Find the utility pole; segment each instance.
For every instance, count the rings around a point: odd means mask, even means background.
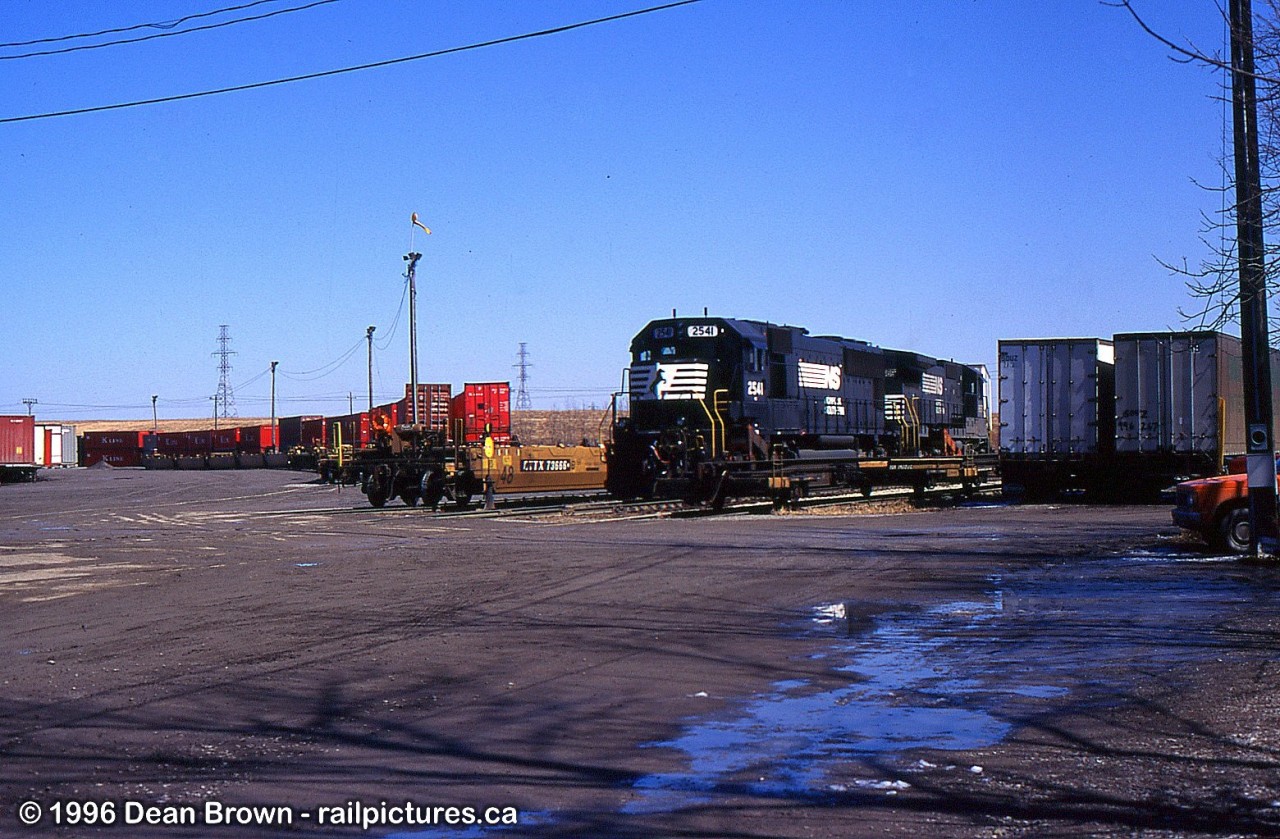
[[[353,392],[349,390],[349,414],[354,414],[354,399]]]
[[[366,335],[368,343],[368,409],[372,417],[373,405],[373,337],[376,327],[371,324],[367,329]]]
[[[211,397],[214,406],[213,411],[213,416],[214,430],[218,430],[218,403],[219,397],[217,393]]]
[[[271,448],[273,453],[278,453],[278,433],[276,415],[276,369],[278,365],[278,361],[274,360],[270,362],[271,379],[271,419],[272,439]]]
[[[158,395],[154,394],[151,397],[153,408],[153,433],[158,433],[158,420],[157,405]]]
[[[1276,555],[1280,542],[1280,524],[1277,513],[1277,482],[1274,450],[1270,360],[1266,300],[1263,227],[1251,0],[1230,0],[1234,153],[1236,192],[1237,249],[1240,278],[1240,300],[1250,524],[1250,552],[1254,555]]]
[[[519,384],[514,407],[519,410],[528,410],[532,408],[530,396],[527,391],[528,367],[534,366],[528,362],[527,342],[519,342],[518,363],[512,366],[518,367],[518,380]]]
[[[32,398],[26,398],[21,401],[28,407],[28,415],[31,416],[33,415],[33,406],[38,403],[38,399]]]

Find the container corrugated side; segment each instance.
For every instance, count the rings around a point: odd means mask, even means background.
[[[331,425],[326,417],[315,417],[313,418],[303,418],[299,426],[301,438],[300,445],[309,448],[327,448]]]
[[[373,407],[374,408],[370,418],[383,417],[390,426],[393,426],[408,422],[402,415],[403,400]]]
[[[64,454],[64,427],[57,423],[41,423],[37,422],[34,426],[34,433],[35,459],[37,465],[49,467],[65,465],[66,461]]]
[[[187,435],[183,432],[162,432],[155,435],[156,453],[160,455],[173,456],[183,456],[191,453]],[[86,449],[93,448],[86,437]]]
[[[35,465],[34,419],[30,416],[18,415],[0,416],[0,464],[11,465]]]
[[[62,451],[63,465],[70,466],[74,466],[78,464],[78,450],[76,430],[76,426],[64,425],[62,428]]]
[[[83,439],[86,449],[141,449],[144,444],[144,438],[147,432],[139,430],[132,430],[128,431],[113,431],[85,432]]]
[[[496,442],[509,442],[511,425],[510,406],[510,388],[508,382],[465,383],[463,391],[452,399],[450,430],[455,441],[461,433],[461,442],[476,442],[482,439],[487,432]]]
[[[286,452],[297,446],[304,445],[303,438],[303,423],[308,421],[323,420],[320,415],[300,415],[296,416],[278,418],[279,451]]]
[[[452,389],[450,384],[428,383],[419,383],[418,388],[418,413],[417,420],[420,425],[425,425],[432,430],[445,430],[449,425],[451,393]],[[412,421],[412,402],[411,398],[412,386],[408,383],[405,388],[405,397],[399,401],[401,417],[400,422],[406,424]]]
[[[187,453],[193,455],[202,455],[207,454],[211,451],[213,429],[195,431],[179,432],[185,441]]]
[[[234,452],[238,449],[240,441],[238,428],[223,428],[206,432],[209,436],[209,450],[216,452]],[[198,434],[203,432],[189,432],[194,434]]]
[[[341,444],[361,448],[368,446],[370,442],[370,418],[368,412],[361,412],[340,417],[329,418],[330,445],[339,442],[334,435],[333,425],[337,424],[341,430]]]
[[[272,425],[264,425],[244,426],[238,428],[238,451],[246,453],[257,454],[262,453],[270,449],[273,444]]]
[[[1117,357],[1116,428],[1117,453],[1125,454],[1168,454],[1212,456],[1244,450],[1243,393],[1240,339],[1223,333],[1208,331],[1176,332],[1124,333],[1115,335]],[[1220,425],[1226,433],[1220,440]]]
[[[1047,338],[999,341],[999,410],[1001,451],[1008,455],[1039,458],[1072,457],[1110,453],[1113,445],[1113,420],[1114,354],[1112,342],[1099,338]]]
[[[119,449],[92,449],[86,448],[84,462],[84,466],[93,466],[101,462],[105,462],[112,466],[123,467],[134,467],[142,465],[142,456],[139,450]]]

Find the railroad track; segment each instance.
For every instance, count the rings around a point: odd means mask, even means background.
[[[527,497],[498,497],[493,510],[484,510],[482,502],[464,510],[447,507],[435,512],[394,504],[380,508],[365,505],[353,507],[331,507],[246,513],[241,515],[269,517],[307,515],[429,515],[432,519],[521,517],[534,519],[547,517],[614,520],[670,518],[691,518],[711,516],[765,514],[780,508],[773,500],[747,499],[727,503],[720,509],[690,506],[678,500],[632,501],[617,501],[595,494],[574,493],[566,495],[547,495]],[[934,500],[961,494],[963,487],[958,484],[940,484],[923,491],[908,487],[888,487],[876,489],[869,495],[845,492],[812,495],[790,501],[784,509],[799,510],[844,505],[866,505],[893,500]],[[989,481],[975,488],[969,497],[990,497],[1001,493],[1000,481]]]

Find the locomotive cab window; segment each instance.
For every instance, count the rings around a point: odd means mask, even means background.
[[[673,346],[665,346],[660,349],[660,354],[663,356],[676,356],[676,348]]]
[[[650,350],[642,350],[638,355],[638,361],[643,362],[649,362],[652,358],[652,354]]]

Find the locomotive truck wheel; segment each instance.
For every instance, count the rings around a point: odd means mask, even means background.
[[[437,470],[432,469],[424,473],[420,483],[420,494],[424,504],[434,511],[438,509],[441,500],[445,493],[445,484],[443,475]]]
[[[1228,512],[1223,518],[1220,527],[1220,533],[1219,546],[1233,553],[1243,554],[1249,551],[1251,535],[1249,517],[1249,511],[1247,507],[1236,507]]]
[[[383,507],[391,495],[391,477],[388,470],[384,465],[376,468],[369,476],[366,491],[367,496],[372,506],[379,508]]]
[[[407,507],[415,507],[420,496],[418,484],[409,470],[401,468],[397,473],[391,483],[392,493],[398,495]]]

